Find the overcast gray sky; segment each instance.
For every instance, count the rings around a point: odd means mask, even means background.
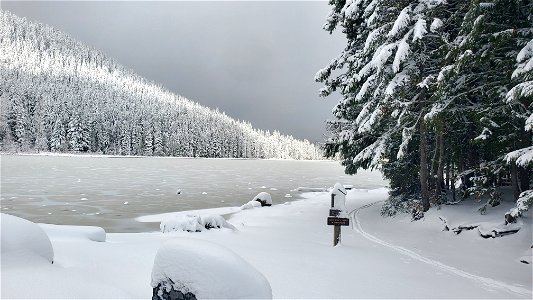
[[[1,7],[19,16],[50,25],[95,48],[146,78],[161,84],[170,90],[212,108],[218,108],[234,118],[250,121],[257,128],[274,130],[315,141],[322,141],[326,119],[331,118],[331,110],[339,97],[318,98],[318,89],[322,86],[312,80],[316,71],[323,67],[344,48],[344,40],[340,34],[331,36],[321,28],[330,9],[326,1],[300,2],[241,2],[103,2],[99,1],[79,2],[21,2],[1,1]]]

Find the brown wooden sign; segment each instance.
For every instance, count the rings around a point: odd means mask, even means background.
[[[349,218],[327,217],[327,225],[345,226],[349,226]]]

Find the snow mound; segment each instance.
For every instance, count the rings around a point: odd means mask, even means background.
[[[162,220],[160,226],[161,232],[165,233],[170,232],[180,231],[195,232],[199,232],[216,228],[224,228],[235,229],[235,227],[228,223],[222,216],[218,215],[175,215],[175,216],[168,218]]]
[[[0,221],[1,241],[1,252],[2,256],[12,252],[16,253],[27,252],[40,256],[52,263],[54,258],[54,252],[49,238],[42,228],[36,224],[27,220],[14,216],[2,213]]]
[[[528,264],[532,264],[533,260],[533,248],[531,248],[526,251],[525,252],[523,256],[518,259],[521,263]]]
[[[261,192],[250,201],[247,203],[241,206],[241,210],[250,209],[257,207],[266,206],[271,206],[273,202],[270,194],[266,192]]]
[[[160,287],[167,292],[171,290],[179,291],[184,294],[191,293],[199,299],[272,299],[272,291],[268,280],[257,270],[234,252],[224,247],[210,242],[193,239],[181,238],[167,241],[158,251],[156,255],[152,272],[151,284],[156,295],[155,288]]]
[[[100,227],[94,226],[81,226],[65,225],[43,224],[38,224],[46,233],[52,240],[87,240],[99,242],[106,242],[106,233],[104,229]]]
[[[241,206],[241,210],[251,209],[257,207],[261,207],[261,203],[257,201],[253,200],[252,200]]]
[[[261,203],[263,207],[264,206],[271,206],[273,202],[270,194],[266,192],[262,192],[255,196],[252,201],[257,201]]]

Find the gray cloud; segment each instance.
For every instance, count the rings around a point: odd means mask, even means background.
[[[325,119],[331,118],[331,110],[337,99],[322,99],[317,96],[320,85],[313,81],[314,74],[342,50],[345,41],[338,35],[330,35],[321,28],[329,9],[327,2],[56,2],[23,2],[1,1],[2,8],[34,21],[46,23],[99,50],[148,79],[159,83],[172,91],[210,107],[222,110],[234,118],[250,121],[254,126],[263,129],[274,130],[315,141],[322,140]]]

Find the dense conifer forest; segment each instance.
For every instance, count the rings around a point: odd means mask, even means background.
[[[390,198],[384,206],[383,213],[389,215],[402,211],[412,212],[414,218],[418,218],[433,205],[457,203],[464,198],[488,199],[486,207],[498,205],[504,187],[511,187],[512,195],[517,200],[517,209],[508,215],[509,221],[532,205],[533,199],[531,168],[533,161],[532,133],[533,125],[533,2],[529,0],[497,0],[489,2],[444,0],[330,0],[331,12],[324,27],[329,33],[339,29],[347,37],[346,49],[316,74],[316,81],[325,83],[320,95],[328,96],[337,90],[343,97],[334,110],[335,119],[329,122],[330,137],[326,142],[327,156],[340,156],[347,173],[356,173],[358,169],[379,168],[390,182]]]
[[[5,11],[0,11],[0,96],[1,102],[0,125],[0,150],[22,152],[32,151],[73,152],[86,152],[107,154],[202,157],[318,159],[323,156],[317,146],[305,140],[301,141],[276,131],[272,132],[254,129],[249,122],[236,120],[217,110],[207,108],[167,90],[158,84],[148,81],[97,51],[44,24],[30,22]]]

